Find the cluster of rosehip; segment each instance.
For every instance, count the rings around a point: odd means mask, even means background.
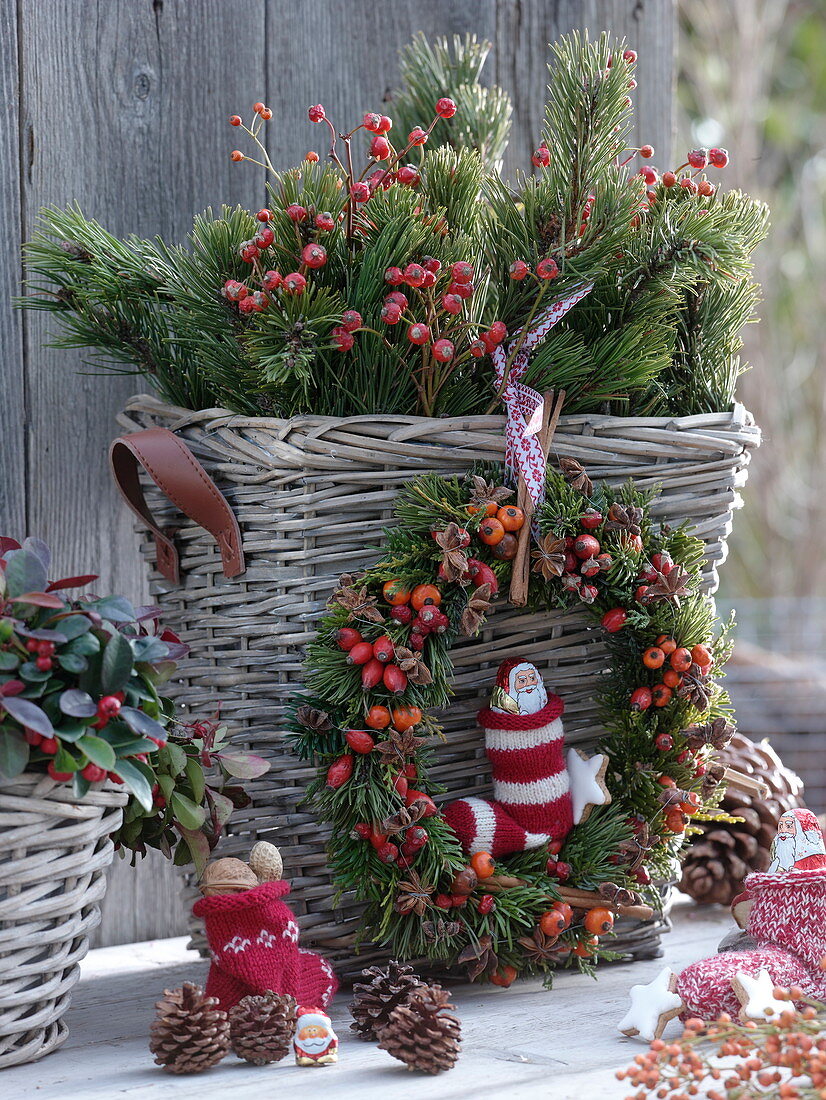
[[[709,166],[720,169],[726,167],[730,158],[727,150],[721,148],[695,149],[688,153],[686,161],[672,171],[666,171],[660,176],[655,168],[645,164],[639,171],[649,189],[646,194],[647,204],[657,201],[658,193],[652,189],[660,182],[666,190],[678,186],[690,195],[698,194],[704,197],[712,197],[717,189],[714,184],[704,176],[699,181],[695,178]],[[651,145],[644,145],[638,151],[643,158],[650,158],[655,153]]]
[[[365,640],[361,632],[355,628],[345,627],[338,630],[337,645],[347,654],[346,661],[348,665],[360,666],[361,670],[361,682],[363,690],[371,690],[382,684],[391,694],[402,695],[407,688],[408,678],[401,668],[393,662],[395,651],[394,643],[387,635],[383,635],[372,642]]]
[[[489,547],[493,556],[499,560],[510,561],[516,556],[518,543],[517,535],[524,525],[525,521],[524,511],[516,506],[498,506],[494,501],[485,506],[486,515],[479,527],[479,539]]]
[[[96,709],[96,720],[91,726],[95,729],[102,729],[110,720],[118,715],[125,698],[123,691],[116,694],[103,696],[98,702]],[[56,737],[42,735],[31,729],[26,729],[24,735],[26,742],[47,756],[55,757],[62,745]],[[83,778],[90,782],[98,782],[108,777],[118,783],[124,782],[118,776],[88,760],[79,770]],[[47,766],[47,772],[52,779],[58,782],[67,782],[73,779],[75,773],[55,770],[54,762],[50,761]],[[38,660],[48,661],[51,668],[51,655],[38,657]],[[32,648],[33,638],[27,644],[27,649],[31,652],[36,651]],[[55,649],[52,643],[41,643],[37,645],[52,645],[52,655]]]
[[[648,647],[642,655],[642,663],[646,669],[659,672],[663,679],[651,687],[643,686],[635,689],[628,702],[632,710],[640,712],[652,706],[659,708],[667,706],[683,683],[683,678],[687,673],[704,679],[709,673],[713,662],[712,653],[706,645],[698,644],[690,649],[677,643],[673,637],[663,634],[658,637],[653,645]],[[668,734],[662,733],[656,739],[657,748],[665,752],[673,748],[673,738]]]
[[[580,524],[584,531],[576,536],[565,536],[565,554],[564,570],[561,577],[563,589],[577,595],[583,603],[592,604],[598,595],[598,590],[593,581],[601,574],[609,571],[613,563],[612,555],[603,551],[599,541],[592,533],[604,523],[604,516],[596,508],[587,508],[580,518]],[[622,537],[631,548],[642,550],[642,541],[639,536],[626,534]]]

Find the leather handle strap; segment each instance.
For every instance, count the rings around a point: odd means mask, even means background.
[[[240,530],[235,516],[224,497],[201,465],[180,438],[166,428],[155,427],[115,438],[110,448],[110,464],[115,483],[128,506],[146,525],[154,536],[157,556],[157,566],[162,575],[175,584],[180,582],[179,555],[169,535],[158,526],[148,508],[138,474],[139,463],[159,488],[183,513],[210,533],[215,539],[221,554],[224,574],[228,579],[242,574],[246,569]]]

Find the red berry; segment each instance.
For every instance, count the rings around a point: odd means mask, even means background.
[[[453,315],[458,315],[461,311],[463,307],[462,299],[456,295],[447,293],[442,296],[441,303],[443,309],[447,312]]]
[[[451,118],[456,112],[457,108],[455,103],[451,98],[443,97],[436,101],[435,111],[438,116],[445,119]]]
[[[705,168],[708,162],[708,151],[704,149],[697,149],[688,153],[687,157],[687,161],[690,166],[695,169],[701,169]]]
[[[637,58],[637,52],[631,49],[626,49],[623,53],[623,58],[628,64],[632,64],[636,62]]]
[[[393,124],[391,119],[385,115],[381,115],[378,130],[379,133],[387,133],[391,129]]]
[[[494,896],[489,894],[485,894],[480,897],[477,907],[478,912],[483,915],[487,915],[496,909],[496,902]]]
[[[431,355],[439,362],[448,363],[454,358],[455,349],[453,344],[450,340],[444,339],[439,339],[431,346]]]
[[[371,141],[369,149],[369,155],[378,160],[386,159],[390,155],[391,149],[390,144],[384,135],[376,134]]]
[[[310,150],[305,153],[304,159],[309,162],[314,163],[318,162],[320,158],[318,153],[313,150]]]
[[[408,340],[412,343],[418,345],[423,345],[430,340],[430,331],[427,325],[420,323],[414,323],[409,326],[407,333]]]
[[[57,782],[65,782],[71,780],[73,777],[73,773],[69,772],[60,772],[55,769],[53,761],[48,763],[47,768],[48,775]]]
[[[374,657],[372,643],[365,641],[359,641],[349,647],[347,660],[347,664],[364,665]]]
[[[263,249],[269,247],[272,243],[274,239],[274,231],[267,225],[263,225],[256,235],[253,242],[259,249]]]
[[[665,733],[660,733],[655,740],[655,744],[658,750],[664,752],[668,751],[673,747],[674,741],[672,735]]]
[[[403,275],[403,280],[410,286],[415,288],[421,287],[425,280],[425,270],[421,265],[414,263],[409,263],[404,270]]]
[[[478,339],[469,344],[469,350],[471,355],[476,358],[480,358],[488,353],[488,348],[483,339]]]
[[[355,183],[351,186],[350,193],[352,200],[356,203],[365,203],[370,197],[370,186],[364,181]]]
[[[416,184],[420,178],[419,170],[414,165],[404,165],[398,169],[396,175],[399,182],[405,185],[411,186]]]
[[[346,310],[342,316],[342,328],[349,333],[354,331],[361,327],[362,323],[362,316],[357,310]]]
[[[546,144],[543,142],[534,152],[532,155],[531,160],[534,166],[548,167],[550,163],[550,152]]]
[[[396,845],[391,842],[387,842],[376,850],[377,857],[384,863],[389,864],[395,863],[398,859],[399,855],[399,851]]]
[[[407,308],[408,304],[408,300],[406,296],[403,292],[396,290],[388,293],[383,301],[395,303],[403,310]]]
[[[696,182],[689,177],[682,177],[679,182],[680,187],[692,194],[696,194],[698,190],[698,186]]]
[[[530,270],[529,266],[524,260],[516,260],[510,265],[509,272],[510,278],[516,281],[520,281],[524,279]]]
[[[26,728],[24,732],[24,738],[27,743],[32,746],[39,746],[43,739],[42,735],[33,730]]]
[[[451,909],[453,904],[451,896],[446,894],[436,894],[434,898],[434,904],[438,907],[445,910]]]
[[[339,351],[347,351],[351,350],[355,342],[354,336],[343,327],[338,326],[333,329],[331,334],[334,345]]]
[[[402,313],[401,307],[395,302],[386,301],[382,307],[380,314],[381,320],[387,324],[394,325],[400,321]]]
[[[345,735],[345,739],[350,749],[359,754],[365,755],[371,753],[375,745],[374,738],[367,731],[359,730],[348,730]]]
[[[651,158],[654,154],[654,148],[650,144],[646,144],[639,148],[639,152],[640,156],[646,159]]]
[[[390,613],[390,617],[395,621],[403,625],[409,624],[413,618],[413,610],[407,605],[393,607]]]
[[[648,186],[654,186],[658,181],[658,175],[655,169],[649,165],[645,165],[641,169],[639,174],[642,176]]]
[[[394,645],[391,639],[387,635],[383,635],[373,643],[373,654],[377,659],[383,663],[391,661],[394,655]]]
[[[256,311],[256,305],[252,297],[246,297],[238,303],[239,311],[243,314],[249,314]]]
[[[47,738],[43,737],[38,747],[45,755],[55,755],[58,750],[58,743],[56,739],[52,737]]]
[[[297,295],[302,294],[306,286],[306,279],[301,273],[290,273],[283,277],[283,287],[286,293]]]
[[[384,673],[384,665],[374,657],[365,663],[362,668],[361,679],[363,690],[370,690],[378,685],[382,680]]]
[[[25,647],[28,652],[33,654],[37,653],[39,644],[37,640],[32,638],[26,642]]]
[[[318,229],[324,231],[330,231],[334,228],[335,222],[331,213],[327,212],[320,212],[315,219],[315,224]]]
[[[369,840],[372,832],[372,827],[366,822],[356,823],[351,831],[351,835],[353,839]]]
[[[550,280],[555,278],[559,274],[559,270],[558,266],[554,260],[550,258],[540,260],[536,267],[536,273],[538,277],[544,280]]]
[[[594,602],[598,596],[598,590],[594,585],[582,584],[578,591],[579,598],[585,603],[590,604]]]
[[[665,187],[669,188],[675,185],[677,181],[677,178],[675,173],[671,171],[665,171],[662,176],[662,182]]]
[[[315,123],[319,123],[325,119],[326,115],[324,107],[319,103],[308,108],[308,116],[309,120]]]
[[[709,197],[715,193],[715,186],[709,181],[704,179],[699,182],[698,187],[698,193],[706,197]]]
[[[411,650],[418,652],[423,650],[426,638],[420,633],[414,631],[409,636],[408,642]]]
[[[363,127],[370,132],[377,133],[379,130],[381,123],[381,117],[379,114],[372,112],[368,112],[363,117]]]
[[[586,530],[591,531],[596,529],[603,523],[603,516],[596,508],[588,508],[580,518],[580,524]]]
[[[308,210],[299,204],[294,203],[287,206],[286,211],[289,218],[295,222],[298,223],[306,219]]]
[[[405,281],[404,274],[400,268],[396,266],[390,266],[385,271],[384,278],[386,282],[392,285],[398,285]]]
[[[259,249],[252,241],[246,242],[240,247],[239,252],[240,257],[246,262],[251,263],[259,256]]]
[[[708,159],[710,164],[717,168],[723,168],[728,164],[729,158],[728,151],[722,148],[713,148],[708,151]]]
[[[583,534],[575,538],[573,546],[573,551],[580,560],[584,560],[591,557],[595,557],[600,551],[600,545],[598,541],[594,536],[587,534]]]
[[[632,694],[629,701],[630,710],[638,712],[646,710],[652,705],[652,694],[650,689],[646,687],[638,687]]]
[[[447,293],[456,295],[458,297],[463,300],[469,299],[473,293],[473,287],[472,283],[463,284],[453,281],[448,288]]]
[[[283,280],[281,274],[276,270],[270,270],[264,273],[262,281],[262,285],[265,290],[271,293],[278,289],[281,285]]]
[[[235,162],[239,162],[245,159],[243,153],[239,150],[233,150],[230,154],[230,159]]]
[[[309,243],[302,249],[301,258],[304,263],[312,269],[317,269],[325,265],[327,261],[327,253],[325,248],[321,245],[317,243]]]
[[[35,664],[38,670],[43,671],[49,671],[52,669],[53,665],[51,658],[47,657],[36,657]]]
[[[640,585],[635,589],[634,600],[639,603],[644,603],[646,599],[648,591],[648,585]]]
[[[464,261],[460,261],[453,264],[451,268],[451,274],[452,282],[461,285],[466,285],[472,282],[474,274],[474,268],[472,264]]]
[[[428,134],[420,127],[416,127],[408,134],[408,145],[421,146],[428,140]]]
[[[499,344],[507,337],[508,333],[506,325],[500,321],[496,321],[491,324],[487,334],[494,343],[495,344]]]
[[[114,695],[106,695],[101,698],[97,705],[97,714],[99,717],[112,718],[118,715],[121,709],[121,700]]]
[[[656,571],[666,576],[673,570],[674,564],[669,554],[664,552],[659,552],[652,555],[651,564]]]
[[[106,777],[106,769],[102,768],[95,764],[90,762],[81,771],[82,776],[90,782],[98,782]]]
[[[433,272],[425,271],[424,278],[422,283],[422,287],[425,288],[435,285],[436,281],[436,276]]]
[[[408,679],[406,673],[396,665],[392,664],[388,664],[384,667],[382,678],[385,688],[394,694],[399,695],[403,694],[407,687],[408,683]]]
[[[230,125],[235,126],[240,126],[242,122],[241,116],[235,115],[231,115],[229,119]]]
[[[349,652],[356,645],[362,642],[362,635],[357,629],[348,627],[342,627],[337,632],[336,640],[340,649]]]
[[[267,121],[271,119],[273,114],[271,108],[265,107],[260,111],[258,112],[262,120]]]

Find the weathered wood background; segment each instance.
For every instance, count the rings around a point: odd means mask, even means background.
[[[306,121],[306,105],[321,101],[336,119],[352,119],[381,102],[398,77],[397,51],[418,29],[432,35],[473,32],[495,44],[486,75],[513,95],[515,123],[505,172],[527,164],[541,125],[549,42],[573,27],[624,34],[639,53],[637,103],[640,140],[655,144],[658,164],[667,164],[671,133],[675,20],[673,0],[306,0],[288,5],[278,0],[245,0],[244,5],[209,0],[0,0],[0,393],[0,531],[11,535],[36,534],[52,544],[58,569],[66,573],[100,572],[100,592],[120,592],[138,601],[144,597],[144,578],[130,519],[109,484],[105,456],[122,400],[142,384],[132,377],[83,373],[83,356],[47,348],[48,320],[15,311],[10,303],[24,279],[19,246],[33,231],[40,206],[75,202],[114,233],[183,237],[194,211],[223,202],[262,205],[262,181],[248,168],[228,161],[233,137],[226,118],[260,98],[275,108],[268,132],[273,161],[283,166],[302,158],[316,135]],[[184,924],[174,874],[161,860],[147,860],[135,871],[119,863],[112,875],[98,942],[115,943],[181,933]]]

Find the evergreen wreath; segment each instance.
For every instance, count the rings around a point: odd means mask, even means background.
[[[362,935],[383,943],[399,958],[425,957],[466,966],[469,976],[508,985],[519,972],[546,972],[562,964],[590,971],[599,957],[613,957],[598,935],[610,931],[615,912],[644,901],[657,908],[656,881],[670,878],[685,838],[720,800],[722,771],[712,758],[731,736],[728,696],[716,681],[729,654],[728,625],[719,624],[712,599],[701,591],[704,544],[685,528],[653,524],[648,507],[656,492],[592,483],[579,463],[563,458],[561,472],[548,469],[545,502],[537,509],[528,598],[530,610],[580,607],[607,643],[610,664],[596,686],[605,734],[597,750],[608,758],[606,783],[613,800],[585,815],[564,840],[494,862],[482,852],[468,859],[435,801],[445,790],[428,779],[428,768],[441,728],[431,712],[449,704],[452,645],[457,636],[477,634],[493,600],[510,578],[517,530],[525,520],[496,466],[476,467],[466,479],[423,474],[401,490],[378,562],[360,576],[343,575],[308,651],[305,672],[306,693],[292,713],[291,734],[297,753],[320,764],[308,795],[320,817],[332,827],[330,861],[337,885],[367,903]]]

